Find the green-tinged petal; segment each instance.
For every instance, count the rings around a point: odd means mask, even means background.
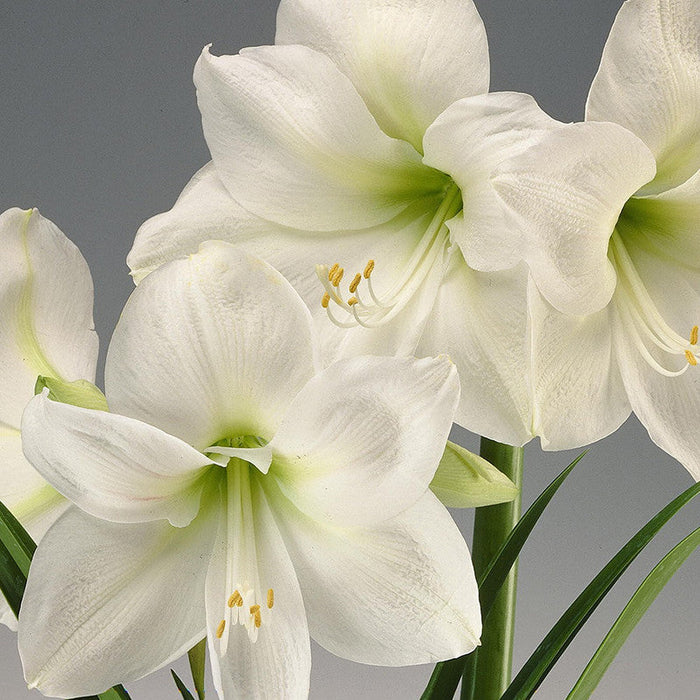
[[[585,314],[600,310],[609,302],[616,284],[615,272],[607,257],[609,241],[624,205],[637,190],[653,178],[655,171],[654,156],[638,137],[616,124],[592,123],[565,124],[549,133],[522,154],[503,163],[493,175],[493,183],[500,196],[518,215],[522,237],[523,255],[541,292],[554,307],[566,313]]]
[[[270,444],[274,455],[271,473],[279,480],[282,490],[296,506],[313,518],[340,526],[358,526],[387,520],[415,503],[427,489],[443,452],[459,397],[459,383],[455,367],[446,357],[421,359],[365,357],[339,361],[311,380],[292,402],[279,430]]]
[[[658,165],[658,173],[653,183],[645,191],[660,192],[683,183],[700,168],[700,17],[696,0],[631,0],[623,5],[616,19],[605,47],[600,67],[592,85],[587,106],[587,120],[611,121],[625,126],[642,139],[655,154]]]
[[[511,480],[483,458],[454,443],[448,441],[434,477],[430,484],[430,489],[445,506],[456,508],[471,508],[497,504],[510,501],[516,497],[518,490]]]
[[[478,644],[481,628],[477,588],[466,542],[444,507],[429,490],[415,505],[392,519],[370,528],[345,528],[327,527],[304,515],[280,495],[274,501],[275,513],[300,581],[312,636],[317,642],[336,655],[363,663],[392,666],[430,663],[468,653]]]
[[[138,282],[163,263],[198,252],[199,244],[210,239],[218,239],[242,245],[249,252],[262,258],[282,273],[309,306],[316,325],[325,364],[341,356],[365,354],[392,355],[409,355],[413,353],[443,275],[445,256],[439,255],[418,288],[394,319],[372,329],[358,327],[346,329],[336,327],[320,304],[324,290],[315,271],[315,265],[337,263],[346,270],[340,290],[346,300],[350,295],[348,287],[355,274],[364,270],[370,258],[377,264],[371,278],[375,292],[382,297],[407,279],[416,251],[440,204],[439,197],[425,199],[410,205],[396,217],[378,226],[356,231],[311,232],[287,228],[256,217],[234,201],[219,179],[213,164],[208,164],[195,175],[172,209],[145,222],[140,229],[128,258],[134,279]],[[334,307],[330,309],[342,320],[348,314]]]
[[[631,408],[622,380],[613,346],[611,321],[614,313],[610,307],[586,316],[564,314],[554,309],[540,294],[531,281],[528,295],[531,327],[532,349],[533,432],[540,437],[543,448],[547,450],[569,449],[592,443],[615,431],[629,416]]]
[[[486,273],[470,270],[458,249],[454,254],[417,351],[419,357],[445,352],[457,367],[462,387],[460,404],[454,418],[455,422],[472,431],[511,445],[522,445],[532,438],[532,404],[528,382],[530,349],[528,341],[527,291],[527,272],[523,265],[509,271]]]
[[[195,80],[205,136],[222,182],[237,201],[257,215],[287,226],[313,230],[360,229],[386,221],[402,211],[410,201],[442,188],[445,177],[421,164],[419,154],[404,141],[389,138],[379,128],[352,84],[325,55],[303,46],[276,46],[248,49],[236,56],[213,56],[205,49],[195,69]]]
[[[617,228],[623,238],[664,258],[672,258],[679,266],[693,268],[696,272],[700,272],[700,238],[697,234],[700,217],[700,170],[694,176],[679,186],[659,194],[632,198],[626,205],[617,224]]]
[[[32,396],[37,375],[42,374],[71,380],[94,379],[98,347],[92,316],[93,292],[91,277],[86,263],[78,250],[53,223],[41,216],[36,209],[25,211],[15,208],[0,214],[0,241],[3,250],[0,265],[0,382],[3,389],[0,398],[0,430],[19,427],[22,410]]]
[[[223,242],[203,243],[200,252],[162,267],[147,277],[135,290],[126,305],[111,341],[105,371],[106,393],[111,410],[152,424],[202,450],[230,436],[253,435],[270,440],[290,401],[316,370],[310,313],[288,282],[267,263]]]
[[[35,394],[41,393],[45,387],[49,390],[48,397],[52,400],[94,410],[108,411],[108,405],[105,397],[98,387],[86,380],[77,380],[73,382],[66,382],[62,380],[50,377],[39,376],[35,386]]]
[[[229,522],[234,510],[229,506],[227,515],[221,518],[216,547],[207,576],[206,603],[209,648],[215,686],[221,698],[249,698],[253,700],[302,700],[308,697],[311,660],[309,635],[304,605],[295,572],[265,496],[254,479],[246,499],[242,503],[244,522]],[[261,626],[257,629],[250,608],[252,604],[260,605]],[[243,606],[228,605],[236,589],[243,597]],[[240,614],[249,621],[250,631],[236,620]],[[228,498],[240,498],[229,487]],[[247,589],[255,590],[251,598]]]
[[[205,634],[204,585],[215,527],[206,512],[185,529],[175,528],[164,521],[144,524],[116,524],[98,520],[73,507],[51,528],[38,548],[33,561],[19,619],[19,648],[27,682],[47,695],[64,698],[100,693],[118,682],[135,680],[171,662],[192,647]]]
[[[489,59],[487,41],[483,23],[471,0],[401,0],[392,3],[376,0],[283,0],[278,10],[276,44],[302,44],[328,55],[344,74],[350,78],[380,126],[388,135],[411,142],[417,150],[422,150],[422,137],[427,127],[449,105],[462,97],[489,92]]]
[[[35,397],[24,412],[22,430],[24,452],[35,467],[58,491],[92,515],[117,522],[142,522],[164,518],[178,526],[187,525],[199,511],[203,471],[212,461],[186,443],[150,425],[124,416],[77,407],[52,401],[44,393]]]

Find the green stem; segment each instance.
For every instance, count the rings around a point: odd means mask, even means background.
[[[510,684],[511,674],[517,580],[517,561],[504,583],[484,624],[480,647],[468,657],[463,679],[461,695],[462,700],[498,700]],[[495,466],[515,483],[520,491],[515,499],[508,503],[477,508],[475,516],[472,555],[477,580],[479,580],[520,518],[521,510],[521,499],[520,490],[522,481],[523,449],[481,438],[480,455]]]

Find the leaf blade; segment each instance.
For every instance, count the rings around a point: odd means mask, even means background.
[[[199,700],[204,700],[205,696],[205,678],[206,660],[207,642],[206,637],[188,651],[188,658],[192,677],[195,689]]]
[[[183,700],[196,700],[192,694],[185,685],[173,669],[170,670],[170,671],[174,681],[179,691],[182,696]]]
[[[700,483],[696,483],[677,497],[660,511],[627,542],[590,583],[565,612],[526,662],[500,700],[527,700],[532,696],[561,655],[607,593],[636,557],[669,519],[700,492]]]
[[[568,696],[566,700],[583,700],[590,697],[627,638],[669,580],[686,560],[700,544],[700,528],[697,528],[668,552],[652,570],[635,592],[601,643]]]

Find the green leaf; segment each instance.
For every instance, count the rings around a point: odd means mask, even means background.
[[[205,696],[205,675],[206,661],[207,641],[205,637],[187,653],[191,672],[196,692],[199,700],[204,700]]]
[[[584,590],[558,621],[528,660],[500,700],[525,700],[531,697],[554,665],[586,621],[614,584],[637,556],[671,517],[700,492],[700,482],[692,486],[676,498],[648,522],[610,561]]]
[[[171,673],[174,681],[179,691],[182,696],[183,700],[196,700],[192,694],[188,689],[183,682],[178,676],[175,671],[171,669]]]
[[[15,517],[4,504],[0,501],[0,541],[6,548],[25,578],[28,576],[29,568],[36,546],[34,542]]]
[[[480,598],[482,609],[482,619],[486,618],[496,596],[507,576],[525,542],[544,510],[566,478],[587,452],[584,452],[562,471],[542,493],[523,516],[501,548],[479,582]],[[447,700],[453,697],[465,666],[468,655],[437,664],[425,690],[420,700]]]
[[[433,492],[445,506],[456,508],[471,508],[492,505],[511,501],[518,495],[518,489],[511,480],[485,459],[452,442],[448,442],[430,487]]]
[[[36,549],[36,544],[23,527],[2,502],[0,502],[0,588],[14,614],[18,616],[26,584],[30,563]],[[79,700],[130,700],[130,696],[120,684],[97,696],[87,696]]]
[[[699,527],[673,548],[654,568],[641,584],[619,616],[586,667],[576,684],[566,700],[583,700],[590,697],[627,638],[666,584],[689,556],[700,544],[700,529]]]
[[[55,401],[89,409],[108,411],[108,407],[106,398],[99,388],[90,382],[82,379],[72,382],[67,382],[53,377],[38,376],[35,386],[35,394],[41,393],[45,387],[49,389],[49,398]]]

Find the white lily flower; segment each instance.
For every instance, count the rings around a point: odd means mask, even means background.
[[[137,282],[165,261],[196,249],[200,241],[217,237],[242,244],[274,265],[291,281],[313,311],[327,358],[368,353],[433,355],[447,351],[459,370],[464,394],[455,421],[472,430],[512,445],[527,442],[536,432],[539,396],[528,379],[532,359],[527,306],[527,268],[517,264],[523,250],[534,250],[527,262],[537,265],[536,242],[559,221],[556,211],[534,225],[501,199],[493,183],[514,173],[512,163],[529,156],[531,170],[518,175],[525,180],[556,168],[559,185],[595,214],[611,206],[619,208],[639,186],[636,170],[627,178],[628,166],[649,157],[642,142],[615,124],[563,125],[544,114],[530,97],[514,93],[488,94],[489,62],[484,27],[472,2],[463,0],[283,0],[278,11],[276,45],[242,50],[241,55],[216,57],[205,49],[194,72],[204,130],[213,160],[194,177],[172,210],[143,224],[127,261]],[[598,157],[611,151],[618,155],[614,168]],[[567,153],[565,159],[551,154],[558,149]]]
[[[564,195],[548,202],[562,212],[560,229],[570,235],[553,231],[540,271],[532,267],[533,276],[546,301],[533,294],[533,319],[551,354],[542,361],[567,370],[586,397],[597,396],[600,402],[599,416],[607,414],[613,428],[633,410],[658,445],[681,462],[696,479],[700,479],[700,435],[696,424],[700,409],[700,372],[698,368],[698,324],[700,320],[700,71],[700,9],[696,0],[629,0],[622,6],[612,29],[587,103],[587,120],[615,122],[634,132],[647,146],[655,164],[652,174],[638,167],[639,188],[619,212],[616,206],[595,220],[579,219],[579,209]],[[522,185],[511,181],[497,184],[503,196],[517,206],[552,184],[543,180]],[[561,393],[562,380],[555,370],[543,390]],[[551,279],[565,280],[566,287],[553,288]],[[612,169],[619,155],[612,151],[609,156]],[[542,419],[554,423],[559,419],[552,414]],[[627,163],[632,178],[637,164]],[[579,401],[579,394],[570,390],[572,400]],[[545,204],[538,200],[532,204],[540,210]],[[588,316],[576,316],[584,310],[595,312]]]
[[[70,381],[81,379],[94,382],[98,343],[92,319],[93,289],[89,269],[79,251],[52,222],[42,217],[36,209],[24,211],[13,207],[0,215],[0,346],[0,499],[14,514],[35,540],[39,540],[48,528],[64,511],[68,504],[29,464],[22,453],[20,423],[23,409],[33,396],[38,374]],[[16,618],[0,594],[0,622],[16,630]]]
[[[20,615],[19,644],[27,682],[47,694],[64,697],[97,693],[118,682],[127,682],[163,667],[207,635],[217,691],[222,698],[302,698],[308,694],[310,659],[309,634],[333,653],[360,662],[385,665],[425,663],[469,653],[478,643],[481,626],[477,590],[467,546],[447,511],[428,488],[443,451],[460,393],[456,369],[445,357],[424,359],[360,357],[342,361],[319,372],[309,310],[287,281],[269,265],[223,242],[208,242],[195,255],[165,265],[136,288],[125,308],[108,351],[105,388],[112,413],[57,403],[40,393],[26,408],[22,427],[26,454],[41,473],[75,504],[50,530],[34,557]]]

